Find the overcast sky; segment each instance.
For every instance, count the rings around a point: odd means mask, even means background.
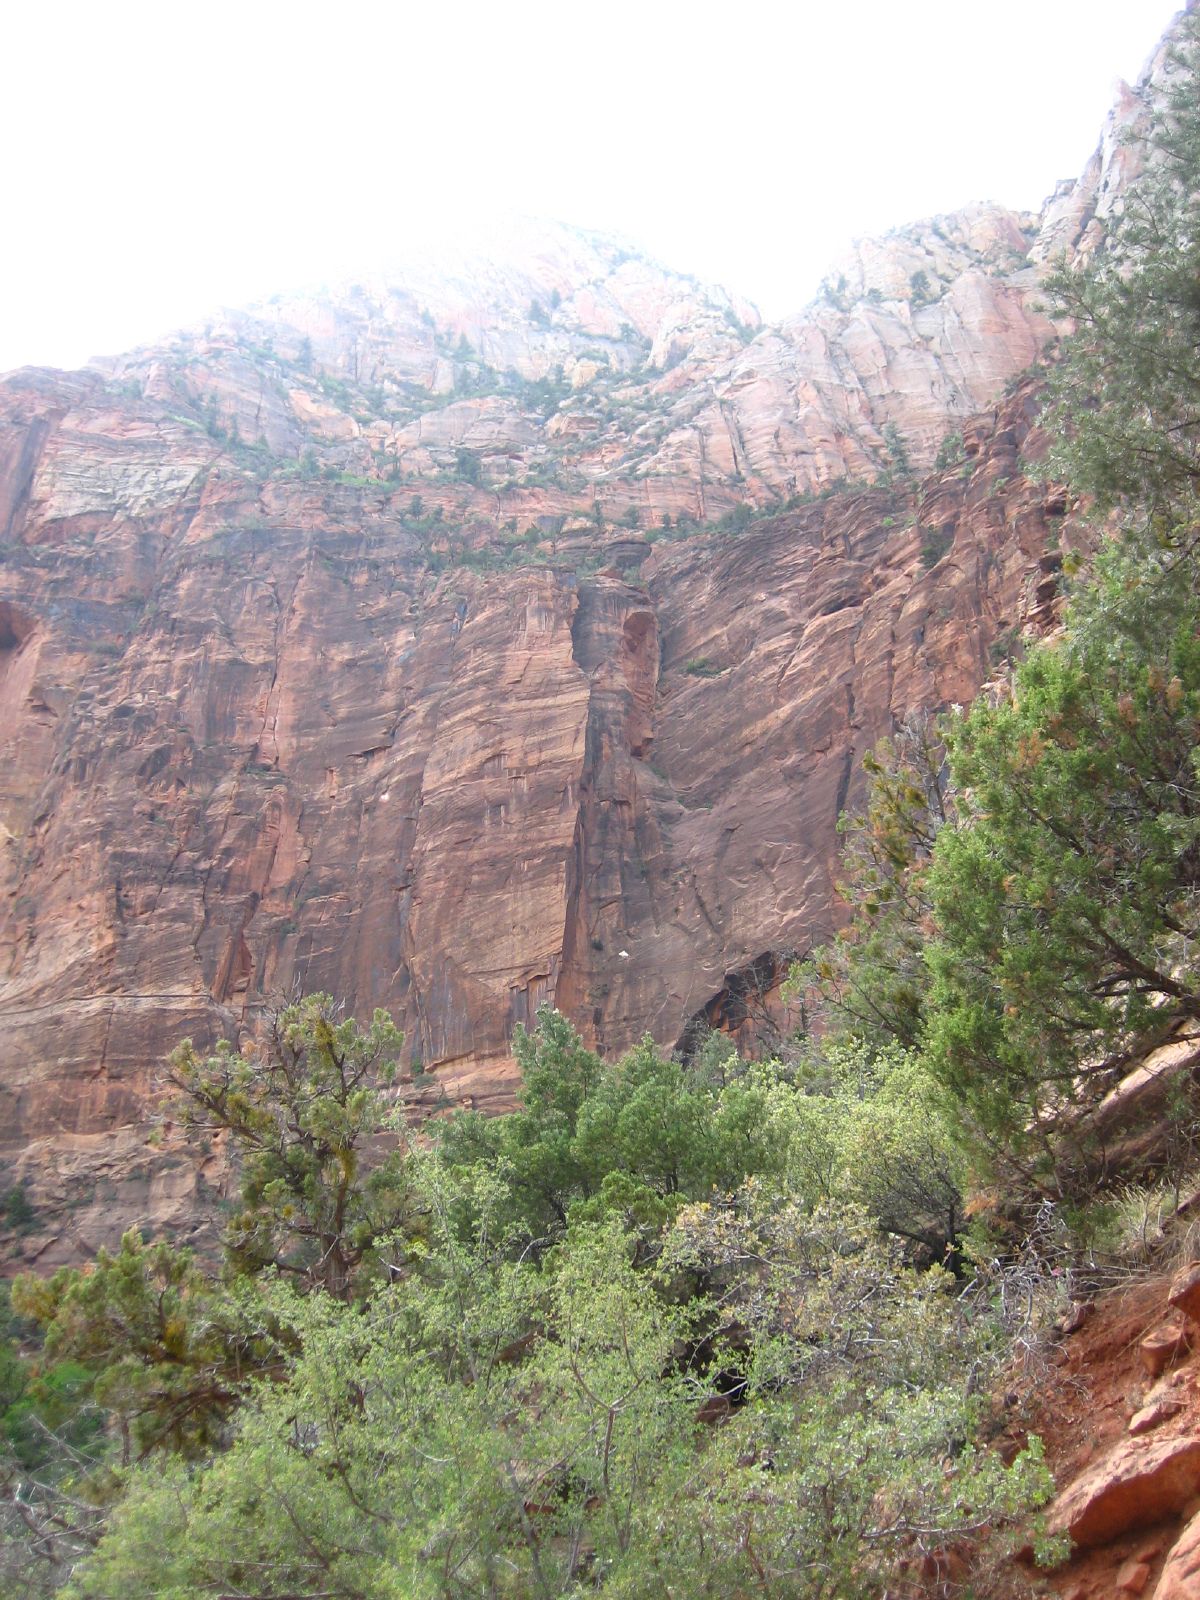
[[[621,233],[664,262],[748,295],[772,318],[800,309],[849,239],[982,198],[1035,209],[1059,177],[1075,176],[1094,147],[1118,78],[1133,79],[1178,6],[1157,0],[909,0],[731,0],[716,7],[693,0],[393,4],[205,3],[58,0],[0,9],[0,131],[3,135],[5,240],[0,252],[0,370],[22,363],[71,365],[151,339],[214,308],[364,269],[440,225],[508,209]]]

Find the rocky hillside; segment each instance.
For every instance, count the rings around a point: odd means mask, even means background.
[[[982,206],[858,246],[802,316],[765,328],[752,307],[595,237],[527,225],[477,251],[430,254],[305,299],[278,299],[76,374],[23,369],[0,386],[0,1164],[46,1224],[26,1244],[46,1263],[88,1253],[134,1218],[184,1224],[213,1156],[146,1142],[156,1062],[184,1034],[205,1042],[252,1024],[265,999],[297,989],[333,991],[357,1014],[386,1005],[404,1025],[420,1099],[498,1105],[512,1092],[509,1033],[549,999],[608,1052],[642,1035],[685,1046],[706,1026],[769,1036],[786,962],[832,927],[836,824],[865,749],[906,716],[970,698],[1021,632],[1049,616],[1067,506],[1025,474],[1038,452],[1036,383],[1018,378],[1054,338],[1037,286],[1050,256],[1091,247],[1129,158],[1109,131],[1089,171],[1034,217]],[[1131,91],[1112,127],[1139,113]]]

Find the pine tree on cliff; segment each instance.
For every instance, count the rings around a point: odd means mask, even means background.
[[[851,836],[877,846],[850,877],[856,920],[818,976],[860,1035],[920,1040],[929,1064],[960,1106],[974,1144],[1005,1173],[1052,1194],[1079,1193],[1104,1177],[1090,1112],[1126,1070],[1132,1054],[1173,1029],[1200,1035],[1200,978],[1192,953],[1200,936],[1200,128],[1200,18],[1183,23],[1163,104],[1148,120],[1141,171],[1103,248],[1083,271],[1058,270],[1052,284],[1061,311],[1077,323],[1053,379],[1049,416],[1062,433],[1053,466],[1119,524],[1072,599],[1064,638],[1033,647],[999,704],[985,699],[944,727],[952,782],[950,815],[924,865],[926,808],[896,806],[896,763],[880,766],[867,816]],[[894,851],[880,820],[899,825],[902,845]]]

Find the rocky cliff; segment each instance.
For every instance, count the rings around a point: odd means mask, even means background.
[[[501,1104],[513,1091],[510,1030],[552,1000],[607,1052],[649,1033],[675,1046],[716,1025],[748,1041],[778,1025],[777,985],[789,959],[834,926],[836,831],[864,750],[908,715],[969,699],[1022,630],[1048,615],[1067,506],[1026,474],[1038,453],[1036,381],[1018,379],[1056,334],[1038,302],[1039,271],[1050,254],[1084,248],[1125,152],[1110,137],[1087,175],[1037,218],[981,206],[857,248],[802,317],[764,328],[753,308],[597,238],[539,225],[471,252],[412,257],[380,276],[222,316],[157,346],[70,375],[25,369],[0,382],[0,1161],[6,1184],[25,1182],[43,1226],[23,1247],[46,1263],[88,1252],[136,1218],[184,1226],[220,1159],[149,1136],[156,1064],[177,1039],[237,1035],[273,995],[327,988],[358,1014],[383,1004],[404,1024],[424,1103]]]

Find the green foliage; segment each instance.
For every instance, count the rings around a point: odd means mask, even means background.
[[[911,303],[914,307],[918,308],[930,303],[936,296],[928,275],[923,269],[917,269],[910,276]]]
[[[919,1055],[894,1044],[875,1049],[859,1038],[824,1044],[818,1055],[808,1092],[771,1107],[781,1137],[786,1137],[786,1192],[813,1205],[855,1204],[887,1234],[900,1241],[921,1260],[932,1263],[954,1262],[962,1223],[966,1169],[958,1144],[953,1108]]]
[[[959,464],[963,458],[963,438],[961,432],[951,432],[944,437],[939,447],[935,460],[935,468],[940,471],[945,470]]]
[[[920,557],[923,567],[930,569],[938,563],[951,547],[953,543],[953,533],[943,529],[922,530],[922,541],[920,549]]]
[[[1200,605],[1185,567],[1167,560],[1135,562],[1116,550],[1102,558],[1096,579],[1077,599],[1065,641],[1036,647],[1016,671],[1011,696],[995,705],[982,701],[949,732],[951,766],[960,794],[960,822],[939,837],[930,888],[938,936],[928,952],[933,978],[929,1057],[986,1135],[1049,1163],[1060,1184],[1080,1155],[1073,1145],[1086,1129],[1077,1116],[1110,1089],[1129,1051],[1200,1013],[1200,989],[1188,953],[1200,929],[1200,783],[1197,770],[1197,732],[1200,727]]]
[[[649,1038],[612,1066],[585,1048],[569,1022],[550,1008],[542,1008],[534,1034],[518,1028],[513,1047],[522,1071],[522,1109],[494,1119],[468,1112],[446,1119],[438,1128],[439,1150],[456,1183],[458,1214],[463,1227],[478,1226],[480,1192],[490,1195],[494,1224],[515,1249],[542,1249],[563,1235],[571,1219],[618,1217],[649,1239],[686,1199],[777,1165],[781,1155],[778,1133],[765,1114],[771,1086],[745,1080],[718,1093],[675,1061],[664,1059]]]
[[[461,447],[455,450],[455,469],[457,477],[463,482],[472,485],[478,485],[481,481],[481,463],[478,453],[465,447]]]
[[[187,1040],[172,1054],[165,1075],[181,1094],[183,1125],[200,1134],[229,1133],[241,1154],[241,1202],[226,1231],[225,1246],[237,1271],[256,1272],[270,1265],[307,1286],[320,1286],[339,1298],[351,1298],[360,1279],[378,1268],[378,1247],[396,1231],[407,1211],[402,1161],[398,1153],[372,1162],[366,1158],[384,1117],[381,1087],[391,1083],[404,1039],[385,1012],[377,1009],[368,1028],[340,1017],[328,996],[316,994],[273,1015],[261,1056],[238,1053],[224,1040],[213,1055],[203,1059]]]
[[[905,1270],[858,1214],[782,1208],[751,1191],[685,1211],[666,1237],[667,1279],[634,1269],[634,1246],[614,1220],[577,1226],[540,1268],[498,1259],[485,1248],[486,1224],[472,1245],[444,1221],[436,1161],[422,1175],[434,1224],[427,1270],[383,1289],[357,1314],[320,1295],[281,1311],[301,1332],[301,1349],[286,1385],[261,1385],[242,1413],[234,1446],[199,1472],[138,1473],[98,1552],[75,1573],[74,1600],[132,1600],[213,1593],[455,1597],[549,1597],[595,1589],[612,1596],[774,1594],[863,1600],[879,1593],[898,1554],[916,1539],[944,1546],[1046,1499],[1050,1483],[1035,1446],[1009,1470],[991,1453],[964,1444],[977,1408],[952,1376],[964,1352],[984,1371],[993,1355],[988,1322],[945,1291],[945,1277]],[[737,1398],[725,1425],[705,1434],[696,1421],[713,1379],[694,1356],[702,1329]],[[711,1280],[717,1294],[682,1302],[669,1286],[683,1277]]]
[[[102,1249],[91,1271],[63,1268],[47,1281],[26,1276],[17,1280],[13,1293],[15,1309],[44,1328],[46,1357],[54,1364],[40,1380],[43,1386],[68,1372],[77,1389],[118,1420],[125,1460],[163,1446],[188,1455],[203,1454],[221,1440],[230,1413],[246,1392],[251,1376],[279,1360],[282,1337],[239,1297],[219,1291],[197,1267],[190,1253],[164,1241],[148,1246],[131,1230],[115,1255]]]
[[[889,422],[882,428],[882,437],[893,469],[900,477],[908,477],[912,475],[912,470],[905,444],[896,424]]]
[[[0,1210],[0,1226],[17,1234],[25,1233],[36,1226],[37,1213],[24,1185],[14,1185],[4,1194]]]
[[[649,1041],[608,1065],[551,1009],[514,1041],[524,1080],[522,1109],[505,1118],[451,1117],[404,1150],[400,1189],[415,1226],[371,1284],[288,1267],[310,1235],[282,1227],[274,1176],[296,1159],[304,1218],[327,1219],[347,1163],[383,1110],[371,1083],[400,1041],[383,1016],[367,1032],[335,1019],[324,996],[283,1011],[261,1061],[221,1051],[204,1063],[183,1047],[171,1066],[199,1124],[233,1131],[244,1149],[245,1204],[258,1210],[281,1271],[236,1248],[223,1284],[178,1249],[130,1235],[91,1270],[20,1283],[17,1304],[46,1330],[40,1365],[0,1364],[9,1413],[59,1384],[68,1420],[88,1421],[99,1457],[51,1452],[57,1476],[9,1545],[0,1498],[0,1545],[28,1593],[40,1592],[31,1554],[59,1551],[50,1579],[77,1600],[237,1593],[249,1600],[306,1594],[531,1600],[594,1589],[630,1600],[648,1593],[874,1596],[916,1539],[945,1547],[1029,1510],[1049,1492],[1036,1445],[1010,1469],[977,1444],[976,1386],[1004,1355],[989,1293],[961,1295],[946,1272],[920,1268],[953,1241],[957,1178],[939,1098],[915,1056],[848,1043],[825,1052],[800,1087],[776,1066],[749,1066],[715,1035],[692,1070],[664,1058]]]

